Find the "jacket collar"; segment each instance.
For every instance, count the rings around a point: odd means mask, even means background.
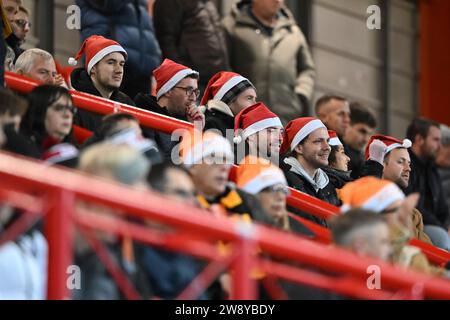
[[[221,101],[213,100],[209,100],[207,104],[207,109],[210,110],[215,110],[221,112],[234,118],[234,115],[231,110],[229,106]]]
[[[317,169],[315,176],[311,177],[304,169],[297,159],[293,157],[289,157],[282,160],[287,164],[291,166],[290,171],[295,173],[301,176],[309,182],[314,188],[316,192],[321,189],[325,188],[329,182],[329,178],[325,172],[321,168]]]

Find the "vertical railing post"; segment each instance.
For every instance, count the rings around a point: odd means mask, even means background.
[[[231,279],[232,283],[231,288],[231,299],[236,300],[252,300],[257,299],[257,290],[256,281],[252,277],[252,270],[254,269],[256,256],[257,252],[255,243],[252,238],[254,232],[253,225],[241,222],[243,223],[238,223],[237,228],[239,235],[240,233],[241,238],[233,244],[233,250],[237,251],[236,259],[232,262]]]
[[[69,266],[72,262],[73,246],[72,248],[73,236],[73,217],[75,202],[75,195],[71,192],[65,190],[57,189],[52,191],[48,199],[50,208],[46,218],[45,231],[49,249],[48,262],[48,274],[47,299],[52,300],[60,300],[69,298],[69,289],[67,285],[67,271]]]

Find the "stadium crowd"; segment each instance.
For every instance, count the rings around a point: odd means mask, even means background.
[[[0,88],[0,149],[50,164],[67,167],[128,185],[162,194],[170,200],[201,208],[212,214],[264,225],[308,237],[313,235],[307,226],[292,218],[291,213],[331,230],[334,243],[358,254],[373,257],[426,274],[448,277],[446,268],[433,265],[419,248],[409,245],[409,240],[415,238],[448,251],[450,247],[450,128],[434,121],[418,117],[411,122],[402,138],[378,134],[376,118],[369,107],[332,93],[320,97],[314,105],[314,116],[309,116],[315,81],[315,66],[305,37],[282,0],[241,0],[222,21],[213,2],[203,0],[155,0],[152,18],[147,11],[147,1],[76,0],[82,12],[81,49],[68,59],[70,76],[64,76],[64,69],[50,53],[38,48],[21,49],[30,30],[29,13],[19,0],[1,0],[4,41],[0,41],[2,84],[4,71],[10,71],[40,82],[29,95],[20,95],[6,88]],[[98,237],[144,298],[174,299],[202,269],[204,262],[182,254],[99,233]],[[0,299],[46,299],[47,245],[39,220],[31,229],[0,247]],[[196,127],[179,137],[140,126],[138,118],[126,113],[103,115],[75,107],[70,93],[72,89],[192,123]],[[83,270],[81,289],[73,289],[73,299],[122,299],[123,295],[106,269],[82,236],[76,235],[74,263]],[[329,221],[286,205],[290,187],[341,208],[343,214]],[[198,299],[226,299],[230,292],[230,276],[224,272]],[[284,284],[289,299],[329,299],[340,298],[327,292]],[[0,203],[0,234],[24,213]],[[74,133],[74,125],[92,131],[90,138],[81,142]],[[86,204],[86,208],[104,215],[115,215],[114,210]],[[140,222],[163,232],[168,228],[151,221]],[[233,183],[228,179],[233,165],[238,165]],[[268,298],[267,293],[261,285],[260,298]],[[255,279],[261,280],[265,274],[254,274]]]

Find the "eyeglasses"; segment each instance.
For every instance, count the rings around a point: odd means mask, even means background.
[[[193,94],[195,94],[196,97],[199,97],[200,93],[200,91],[199,89],[195,89],[191,87],[185,87],[175,86],[174,88],[184,89],[187,96],[189,97]]]
[[[260,191],[262,192],[279,193],[281,193],[286,196],[290,194],[290,191],[288,187],[286,186],[277,185],[273,185],[265,188]]]
[[[23,19],[16,19],[18,20],[14,20],[15,24],[17,25],[23,29],[25,29],[28,25],[28,28],[31,28],[31,23]]]
[[[73,106],[58,104],[51,107],[52,108],[56,111],[59,112],[63,112],[68,111],[75,115],[77,111],[77,108]]]

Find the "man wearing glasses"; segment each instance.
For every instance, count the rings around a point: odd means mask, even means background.
[[[200,94],[198,87],[199,73],[183,65],[176,63],[169,59],[165,59],[164,61],[153,73],[156,80],[156,96],[145,94],[138,94],[135,99],[136,105],[141,108],[164,115],[193,123],[196,125],[198,130],[201,131],[205,124],[205,116],[198,107],[196,102]],[[156,132],[154,139],[167,158],[169,158],[172,149],[177,143],[177,141],[171,141],[170,135],[158,132]]]

